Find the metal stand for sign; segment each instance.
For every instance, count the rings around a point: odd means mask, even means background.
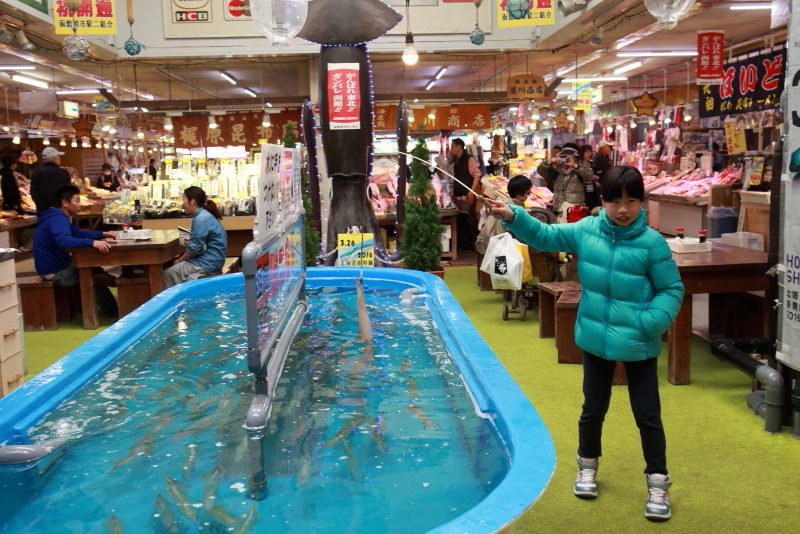
[[[245,247],[242,257],[245,287],[248,350],[247,357],[248,369],[254,374],[254,397],[248,410],[244,427],[250,435],[249,449],[253,470],[247,495],[251,498],[261,500],[267,496],[267,479],[264,471],[262,440],[271,412],[275,389],[282,372],[290,346],[305,317],[308,306],[304,293],[306,274],[303,209],[300,192],[299,149],[287,149],[281,146],[264,144],[262,148],[261,176],[254,233],[255,240]]]

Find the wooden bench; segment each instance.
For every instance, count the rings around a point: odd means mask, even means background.
[[[71,288],[59,288],[51,281],[46,280],[35,274],[22,274],[17,277],[17,284],[20,291],[24,327],[26,331],[57,330],[59,320],[69,321],[71,315],[70,304]]]
[[[150,289],[149,278],[146,276],[134,276],[132,277],[121,277],[116,280],[119,315],[120,319],[125,316],[149,300],[150,296]]]
[[[574,343],[574,327],[577,316],[577,310],[581,295],[581,291],[565,291],[560,295],[556,304],[555,335],[558,363],[573,364],[582,364],[584,351]],[[617,362],[612,383],[614,385],[627,385],[627,378],[623,362]]]
[[[540,338],[554,338],[555,334],[556,304],[559,297],[564,291],[580,291],[581,287],[579,283],[575,282],[542,282],[537,285],[539,296],[539,334]]]

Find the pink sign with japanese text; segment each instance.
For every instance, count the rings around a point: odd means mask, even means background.
[[[361,129],[360,114],[361,105],[360,90],[360,72],[358,63],[329,63],[328,68],[327,86],[328,106],[328,117],[331,130]]]

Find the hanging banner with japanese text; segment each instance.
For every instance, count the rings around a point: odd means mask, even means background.
[[[358,63],[329,63],[328,67],[327,86],[329,125],[331,130],[361,129],[360,116],[360,68]]]
[[[249,149],[263,142],[276,143],[281,143],[285,134],[287,125],[291,123],[297,136],[301,134],[298,127],[300,119],[300,109],[290,109],[269,115],[269,125],[265,126],[262,112],[241,112],[215,116],[216,128],[209,128],[209,121],[207,115],[196,115],[173,117],[175,148],[193,149],[211,147],[244,146]]]
[[[502,28],[517,27],[551,25],[555,24],[555,5],[554,0],[496,0],[498,5],[497,14],[498,27]]]
[[[572,82],[572,96],[576,102],[574,109],[577,111],[589,111],[592,107],[592,90],[591,83]]]
[[[513,99],[528,99],[537,101],[552,100],[557,96],[555,91],[547,91],[548,85],[542,76],[531,74],[521,74],[509,77],[507,84],[507,97]]]
[[[782,49],[777,51],[748,58],[725,65],[721,84],[716,86],[705,85],[699,87],[700,118],[734,114],[738,114],[775,108],[780,105],[780,96],[784,86],[786,50]]]
[[[115,35],[117,32],[115,4],[114,0],[81,0],[79,7],[74,13],[70,13],[67,0],[54,0],[53,5],[53,18],[55,33],[59,35],[65,35],[72,34],[74,29],[76,34],[91,35]]]
[[[697,84],[717,84],[721,83],[723,76],[724,50],[724,31],[704,31],[697,33],[697,53],[696,74]]]
[[[462,105],[438,106],[428,106],[408,109],[410,131],[466,130],[484,130],[490,128],[491,124],[490,106],[486,104],[464,104]],[[387,119],[384,124],[396,124],[395,119]],[[378,117],[381,105],[376,112],[376,128],[378,128]],[[396,106],[391,106],[392,112],[396,114]]]

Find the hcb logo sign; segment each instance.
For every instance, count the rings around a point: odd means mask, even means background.
[[[174,11],[174,22],[209,22],[210,19],[208,11]]]

